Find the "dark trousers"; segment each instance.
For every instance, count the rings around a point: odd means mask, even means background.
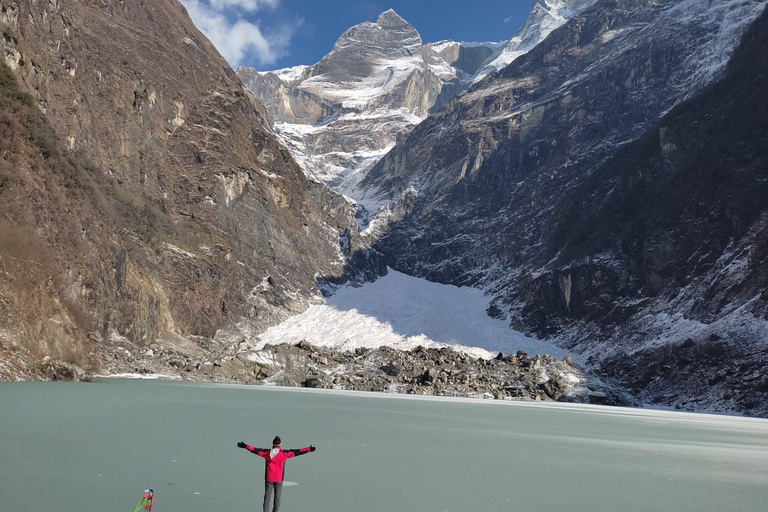
[[[284,482],[271,482],[265,481],[265,490],[263,508],[263,512],[269,512],[269,504],[272,499],[274,493],[274,501],[273,505],[272,512],[278,512],[280,504],[280,499],[283,483]]]

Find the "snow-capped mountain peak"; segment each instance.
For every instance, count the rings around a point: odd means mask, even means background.
[[[347,29],[337,40],[332,50],[315,65],[301,66],[263,73],[247,68],[238,68],[238,74],[246,86],[266,107],[281,138],[308,175],[324,181],[342,193],[359,200],[354,188],[370,167],[392,147],[398,138],[406,134],[433,110],[446,103],[453,95],[467,87],[478,68],[500,43],[465,43],[450,41],[424,45],[418,30],[391,9],[380,14],[376,22],[364,22]]]
[[[364,68],[355,67],[362,61],[370,61],[374,59],[393,59],[409,56],[417,53],[422,44],[421,36],[415,28],[391,9],[380,15],[375,23],[363,22],[348,29],[337,40],[332,51],[327,55],[314,67],[317,74],[326,73],[337,68],[355,74],[364,73]]]
[[[386,11],[382,12],[377,19],[376,24],[380,26],[385,29],[395,29],[406,26],[413,28],[407,21],[397,14],[395,10],[391,8]]]
[[[473,82],[478,82],[488,75],[505,67],[522,55],[528,52],[546,38],[550,33],[564,24],[577,14],[593,4],[597,0],[537,0],[532,6],[528,16],[524,24],[510,39],[507,43],[488,58],[474,77]]]
[[[391,94],[413,74],[425,66],[421,53],[422,40],[417,30],[392,10],[388,10],[379,16],[376,23],[365,22],[351,27],[337,40],[332,51],[311,68],[307,79],[300,84],[300,88],[349,109],[363,110],[387,102],[385,97]],[[413,103],[405,105],[411,112],[425,110],[423,105]]]

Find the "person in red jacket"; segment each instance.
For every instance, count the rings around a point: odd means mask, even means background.
[[[315,451],[316,447],[312,446],[299,449],[285,450],[281,448],[281,440],[279,436],[276,436],[273,441],[273,446],[271,450],[267,449],[258,448],[248,445],[241,441],[236,445],[240,448],[244,448],[253,453],[262,457],[266,460],[265,477],[265,491],[263,507],[263,512],[269,512],[269,503],[274,494],[273,512],[278,512],[280,504],[280,499],[284,477],[284,468],[286,460],[289,458]]]

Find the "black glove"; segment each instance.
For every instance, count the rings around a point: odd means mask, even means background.
[[[241,441],[237,443],[238,448],[245,448],[247,447],[245,443]]]
[[[310,448],[310,452],[314,452],[316,449],[316,447],[311,445]]]

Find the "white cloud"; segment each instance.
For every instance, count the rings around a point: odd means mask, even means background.
[[[514,20],[514,16],[509,16],[503,20],[503,23],[506,24]]]
[[[291,37],[302,23],[299,19],[293,24],[282,24],[262,31],[258,20],[250,21],[243,17],[242,12],[253,13],[265,7],[276,8],[280,0],[181,0],[195,24],[210,40],[219,51],[233,67],[237,67],[247,58],[256,60],[261,65],[274,64],[279,57],[286,56]]]
[[[209,0],[209,3],[213,9],[220,11],[226,8],[236,8],[244,10],[248,12],[255,12],[259,10],[264,6],[271,8],[279,6],[280,0]],[[182,0],[183,3],[186,0]]]

